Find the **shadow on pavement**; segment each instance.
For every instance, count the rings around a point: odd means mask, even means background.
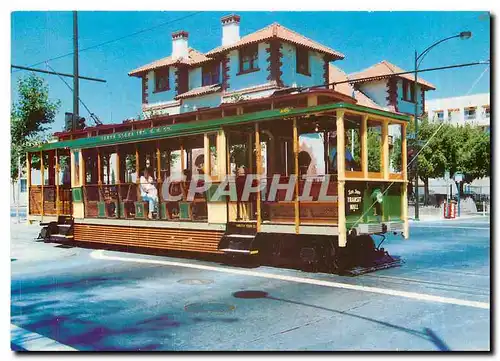
[[[441,340],[430,328],[424,328],[424,331],[420,331],[396,325],[364,316],[358,315],[344,311],[324,307],[286,299],[270,296],[267,292],[255,290],[247,290],[245,291],[239,291],[232,294],[234,298],[251,299],[265,299],[283,302],[303,306],[310,307],[342,315],[344,315],[371,322],[416,336],[431,342],[441,351],[451,351],[443,340]]]

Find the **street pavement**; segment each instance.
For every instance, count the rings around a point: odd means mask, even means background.
[[[167,351],[272,350],[321,350],[344,351],[375,350],[423,350],[434,351],[490,349],[490,225],[488,217],[475,217],[462,220],[425,222],[412,222],[409,241],[391,234],[382,245],[392,254],[401,256],[405,261],[403,266],[354,277],[342,276],[268,267],[235,267],[212,261],[128,253],[124,251],[69,248],[32,241],[40,229],[37,225],[11,223],[11,343],[14,350],[28,350]]]

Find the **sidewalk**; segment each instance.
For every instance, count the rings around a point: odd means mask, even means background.
[[[459,217],[454,218],[450,219],[446,219],[441,215],[442,216],[428,215],[421,215],[419,220],[418,221],[411,217],[409,217],[409,222],[421,223],[422,222],[437,222],[442,221],[451,222],[469,219],[490,219],[490,215],[488,212],[484,217],[482,213],[477,213],[479,214],[468,214],[462,215]]]

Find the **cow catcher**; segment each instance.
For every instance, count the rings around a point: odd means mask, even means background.
[[[276,265],[291,265],[315,271],[359,273],[400,264],[375,244],[374,239],[392,231],[408,239],[406,151],[406,126],[409,118],[401,114],[360,106],[333,90],[311,90],[306,92],[223,105],[219,107],[137,121],[91,127],[73,132],[56,133],[57,140],[28,150],[29,221],[40,221],[45,228],[40,237],[46,241],[91,243],[225,255],[229,258],[242,257]],[[34,168],[39,168],[40,184],[32,183]]]

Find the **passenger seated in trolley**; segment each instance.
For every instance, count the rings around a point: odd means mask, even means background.
[[[336,132],[333,132],[333,134],[329,134],[329,149],[330,147],[329,155],[329,159],[330,173],[337,174],[337,141],[336,136],[337,138]],[[347,144],[346,143],[345,154],[345,159],[346,169],[351,170],[360,170],[359,164],[355,161],[353,156]],[[346,138],[347,140],[347,135]]]
[[[153,212],[156,208],[158,203],[158,193],[154,183],[153,179],[150,174],[152,174],[151,170],[147,166],[144,170],[143,174],[140,178],[140,187],[141,197],[143,201],[147,201],[149,204],[149,211],[148,218],[151,219],[153,218]]]

